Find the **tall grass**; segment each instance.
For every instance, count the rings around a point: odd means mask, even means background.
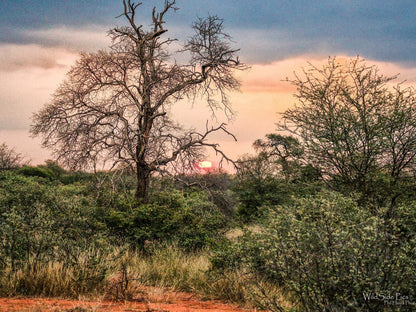
[[[137,256],[138,261],[135,267],[139,269],[140,279],[144,284],[159,287],[169,287],[176,290],[193,292],[200,291],[208,286],[207,272],[209,268],[209,257],[208,252],[203,251],[196,253],[185,253],[175,245],[169,245],[162,248],[155,248],[148,256]]]
[[[203,251],[192,253],[186,253],[174,244],[152,247],[149,252],[145,253],[117,250],[102,261],[101,266],[93,266],[87,260],[90,255],[84,255],[85,260],[79,262],[78,266],[71,266],[58,262],[52,262],[36,264],[30,262],[20,269],[13,271],[9,268],[0,271],[0,296],[7,296],[27,295],[34,296],[78,298],[104,298],[126,300],[143,298],[143,286],[151,286],[179,291],[193,292],[207,299],[221,299],[248,307],[262,307],[261,301],[254,295],[259,288],[271,297],[277,295],[277,290],[269,285],[256,280],[242,272],[229,272],[221,274],[210,273],[209,251]],[[112,262],[107,260],[111,258]]]
[[[50,261],[44,262],[40,262],[32,258],[22,265],[17,269],[12,269],[12,266],[8,265],[0,271],[0,296],[8,296],[8,297],[21,295],[28,296],[61,297],[78,298],[83,295],[97,295],[106,290],[106,278],[107,274],[110,270],[110,262],[108,257],[113,257],[114,255],[105,255],[101,254],[101,260],[97,262],[97,251],[93,250],[89,250],[83,252],[78,258],[76,262]]]
[[[205,251],[190,254],[184,252],[175,245],[169,245],[154,250],[150,255],[143,257],[136,255],[132,258],[138,260],[133,266],[140,270],[136,273],[141,283],[158,287],[169,287],[179,291],[189,291],[198,294],[207,299],[219,299],[235,303],[247,307],[252,307],[267,309],[272,306],[281,307],[288,307],[289,305],[281,291],[276,286],[264,281],[253,275],[246,272],[242,269],[222,272],[218,274],[209,270],[210,267],[209,252]]]

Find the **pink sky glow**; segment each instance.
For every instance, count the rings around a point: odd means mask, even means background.
[[[77,52],[62,47],[58,48],[44,47],[40,45],[7,45],[0,45],[0,140],[24,155],[27,159],[31,159],[33,165],[42,163],[47,159],[51,158],[49,151],[40,148],[40,138],[31,138],[28,132],[31,122],[31,115],[37,111],[49,100],[51,95],[64,78],[65,74],[74,63],[77,57]],[[236,135],[238,142],[234,142],[231,137],[221,135],[213,136],[212,140],[218,142],[226,153],[235,159],[244,154],[253,152],[251,145],[253,141],[275,130],[275,124],[279,118],[279,114],[295,103],[293,86],[283,80],[288,77],[293,78],[295,72],[299,72],[310,62],[316,65],[324,64],[327,60],[327,56],[310,56],[306,55],[265,64],[249,64],[251,69],[237,74],[242,82],[241,92],[229,94],[235,114],[230,121],[220,112],[217,116],[217,120],[209,120],[213,123],[227,122],[229,130]],[[197,103],[193,106],[189,103],[184,102],[176,105],[172,108],[172,112],[178,122],[186,126],[197,128],[205,127],[206,120],[210,118],[211,113],[204,103]],[[375,62],[367,59],[367,63],[377,65],[382,73],[389,76],[400,73],[399,81],[406,80],[408,85],[414,85],[416,81],[416,73],[415,68],[405,68],[393,63],[381,62]],[[210,154],[209,159],[215,160],[214,156]]]

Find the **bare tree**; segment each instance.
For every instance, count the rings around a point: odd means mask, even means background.
[[[3,142],[0,146],[0,171],[14,169],[20,167],[22,164],[23,158],[21,154],[16,152],[15,151],[14,149],[10,148],[4,143]]]
[[[137,20],[137,11],[141,4],[123,0],[124,11],[121,15],[127,20],[128,26],[115,28],[109,32],[113,43],[108,51],[100,51],[96,53],[83,53],[54,95],[52,101],[34,116],[34,123],[31,130],[33,134],[43,136],[43,146],[51,148],[59,161],[71,168],[83,168],[100,162],[111,161],[113,167],[122,164],[135,170],[137,178],[136,197],[143,200],[147,198],[149,179],[153,172],[167,170],[169,165],[180,160],[187,162],[201,154],[202,148],[207,146],[226,157],[216,144],[207,143],[208,136],[214,132],[222,131],[230,135],[223,123],[215,127],[206,125],[205,131],[185,130],[169,118],[169,107],[178,100],[185,98],[192,100],[198,95],[204,95],[214,113],[218,108],[230,113],[230,108],[226,92],[239,89],[239,82],[233,76],[233,70],[246,68],[235,54],[239,51],[230,47],[230,38],[223,30],[223,21],[215,16],[197,20],[193,25],[194,34],[177,53],[190,57],[186,65],[179,64],[170,54],[170,45],[175,39],[166,38],[165,15],[172,10],[176,10],[175,0],[167,1],[160,13],[153,7],[151,27],[146,30]]]

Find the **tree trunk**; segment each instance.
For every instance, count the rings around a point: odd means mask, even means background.
[[[135,195],[136,199],[137,199],[143,203],[147,203],[148,201],[148,190],[150,179],[150,171],[145,164],[137,164],[136,174],[137,180],[136,194]]]

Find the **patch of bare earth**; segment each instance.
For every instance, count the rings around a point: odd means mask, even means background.
[[[99,300],[95,301],[83,300],[48,299],[49,298],[0,298],[0,312],[41,312],[45,311],[64,312],[131,312],[135,311],[148,312],[209,312],[207,311],[216,312],[239,312],[248,311],[237,307],[238,306],[223,303],[219,301],[213,300],[204,301],[200,299],[195,295],[188,293],[167,291],[155,288],[147,288],[140,297],[133,301],[125,301]]]

